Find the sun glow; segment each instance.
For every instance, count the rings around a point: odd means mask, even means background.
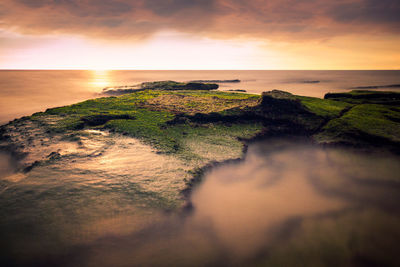
[[[108,40],[90,39],[74,36],[52,36],[40,37],[0,32],[0,38],[10,39],[18,45],[6,46],[0,55],[0,69],[81,69],[101,71],[112,70],[222,70],[235,69],[239,70],[270,69],[369,69],[399,69],[400,51],[396,45],[400,39],[396,37],[388,43],[379,36],[363,39],[358,36],[338,37],[322,42],[293,43],[268,41],[259,39],[213,39],[175,32],[161,32],[146,40]],[[99,86],[107,85],[106,81],[97,81],[93,83]]]
[[[260,62],[259,54],[262,50],[256,41],[242,40],[217,40],[172,32],[162,32],[149,39],[135,42],[125,42],[93,40],[68,36],[61,36],[56,39],[44,40],[39,41],[38,45],[12,50],[0,59],[0,68],[17,69],[64,69],[113,70],[127,69],[148,70],[204,69],[246,69],[273,68],[278,66],[267,66],[266,62]]]
[[[95,70],[91,70],[93,76],[93,80],[90,82],[90,86],[91,85],[97,89],[97,88],[102,87],[107,87],[111,85],[111,81],[109,73],[109,70],[102,70],[99,69]]]

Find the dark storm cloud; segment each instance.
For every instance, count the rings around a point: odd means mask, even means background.
[[[340,0],[336,1],[320,0],[306,0],[302,1],[294,0],[191,0],[140,0],[134,1],[124,0],[3,0],[0,4],[0,29],[16,31],[33,34],[45,34],[60,33],[77,34],[101,37],[114,37],[119,38],[134,37],[139,38],[148,36],[160,30],[173,30],[198,34],[211,37],[228,38],[240,36],[263,38],[291,38],[295,39],[308,38],[320,39],[343,34],[379,32],[400,33],[400,0]]]
[[[179,12],[186,9],[196,9],[202,11],[212,12],[216,2],[215,0],[194,0],[190,1],[184,0],[146,0],[145,3],[145,7],[149,9],[156,14],[162,16],[168,16]]]
[[[400,26],[400,0],[366,0],[360,3],[350,3],[336,7],[332,10],[333,18],[338,21],[345,22],[357,22],[361,23],[366,22],[366,23],[385,24],[388,26]]]
[[[127,2],[110,0],[83,1],[79,0],[20,0],[16,1],[27,7],[34,9],[42,8],[48,6],[55,8],[63,9],[69,12],[78,16],[97,16],[120,15],[131,11],[133,6]]]

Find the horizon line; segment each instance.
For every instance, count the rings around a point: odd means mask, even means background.
[[[40,68],[36,69],[32,68],[9,68],[11,69],[5,68],[0,68],[0,71],[400,71],[400,67],[399,69],[98,69],[82,68],[83,69],[75,68],[67,68],[63,69],[53,68],[55,69],[47,68]]]

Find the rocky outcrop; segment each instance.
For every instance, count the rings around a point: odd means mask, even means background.
[[[184,83],[172,81],[158,81],[154,82],[145,82],[139,85],[107,88],[103,88],[102,94],[109,95],[119,95],[132,93],[145,90],[163,90],[167,91],[180,90],[215,90],[219,88],[218,84],[212,83],[194,82]]]
[[[89,126],[96,126],[103,125],[107,122],[111,120],[125,119],[128,120],[135,119],[134,117],[126,114],[118,115],[104,115],[98,114],[100,115],[92,115],[86,116],[81,118],[82,124]]]
[[[377,85],[365,86],[361,86],[350,88],[353,89],[373,89],[390,88],[400,88],[400,84],[391,84],[387,85]]]
[[[360,103],[367,104],[367,103],[372,104],[395,105],[400,105],[400,94],[395,92],[387,92],[381,91],[383,92],[364,90],[354,90],[348,93],[327,93],[324,97],[325,99],[329,99],[338,101],[342,101],[351,103],[360,104]]]
[[[238,83],[242,82],[238,79],[233,79],[229,80],[194,80],[190,82],[201,83]]]

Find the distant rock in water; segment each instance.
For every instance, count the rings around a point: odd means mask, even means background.
[[[218,84],[209,83],[193,82],[186,83],[171,81],[157,81],[155,82],[145,82],[141,84],[132,86],[108,87],[103,89],[102,94],[111,95],[119,95],[132,93],[145,90],[163,90],[167,91],[182,90],[214,90],[219,88]]]
[[[238,83],[242,82],[238,79],[234,79],[230,80],[194,80],[190,82],[201,83]]]
[[[210,84],[195,82],[184,83],[180,82],[170,81],[157,81],[155,82],[145,82],[140,85],[141,88],[147,90],[168,90],[166,91],[173,90],[213,90],[218,89],[219,86],[216,84]]]
[[[363,86],[353,87],[349,89],[372,89],[389,88],[400,88],[400,84],[392,84],[390,85],[379,85],[367,86]]]
[[[320,83],[320,81],[318,80],[304,80],[306,81],[302,81],[302,83],[311,83],[309,84],[316,83]]]

